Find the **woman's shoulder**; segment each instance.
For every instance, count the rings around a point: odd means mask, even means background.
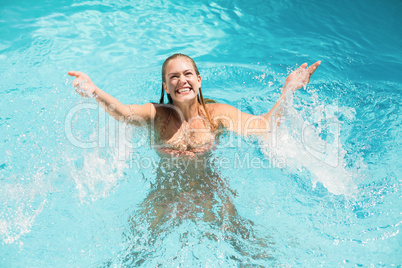
[[[221,103],[206,103],[205,106],[210,115],[214,116],[213,115],[217,112],[216,111],[220,109],[219,106],[220,106],[219,104]]]
[[[162,120],[166,118],[173,112],[175,108],[174,106],[170,104],[166,104],[152,103],[154,105],[156,113],[156,119],[162,119]]]
[[[207,109],[212,111],[213,110],[218,110],[223,108],[226,104],[220,103],[207,103],[204,105],[208,108]]]
[[[213,116],[218,116],[224,114],[225,114],[235,108],[234,107],[230,105],[222,103],[208,103],[210,104],[206,104],[206,108],[207,108],[209,113]]]

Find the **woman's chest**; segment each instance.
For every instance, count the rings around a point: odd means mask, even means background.
[[[171,124],[161,136],[161,140],[167,147],[181,151],[185,151],[194,149],[202,147],[210,144],[214,141],[215,135],[209,127],[203,122],[198,122],[191,124],[184,122],[179,125]]]

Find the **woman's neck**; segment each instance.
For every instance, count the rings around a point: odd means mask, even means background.
[[[196,99],[195,102],[189,103],[188,102],[184,103],[174,103],[174,106],[180,110],[182,114],[183,118],[183,120],[188,122],[190,119],[194,117],[199,115],[199,111],[200,105]]]

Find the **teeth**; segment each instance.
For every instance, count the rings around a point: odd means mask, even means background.
[[[187,92],[191,90],[188,88],[184,88],[177,91],[180,93],[185,92]]]

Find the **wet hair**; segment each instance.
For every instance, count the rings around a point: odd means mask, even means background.
[[[161,93],[160,104],[164,104],[164,96],[165,90],[164,92],[163,82],[166,82],[166,71],[168,63],[172,60],[179,58],[184,58],[190,61],[195,71],[197,76],[200,75],[199,71],[193,59],[190,57],[186,55],[179,53],[170,56],[165,60],[162,66],[162,86]],[[213,128],[216,128],[215,124],[212,121],[210,117],[209,113],[206,108],[205,103],[215,103],[217,102],[211,99],[204,99],[202,93],[201,86],[199,89],[199,94],[197,97],[198,103],[202,105],[205,111],[206,115],[207,118]],[[173,104],[173,101],[170,95],[171,94],[167,94],[168,102],[169,104]]]

